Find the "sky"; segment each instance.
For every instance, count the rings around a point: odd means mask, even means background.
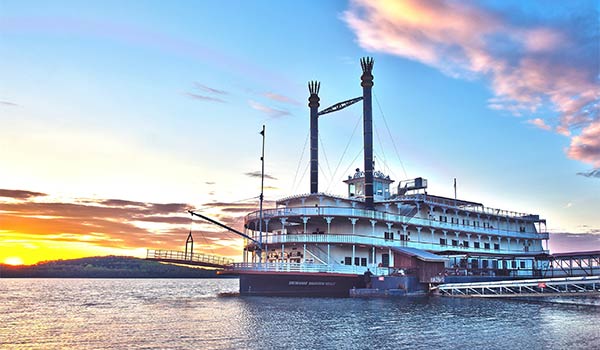
[[[491,207],[536,214],[547,220],[551,251],[600,250],[600,30],[598,1],[295,1],[0,1],[0,262],[33,264],[39,261],[108,254],[144,256],[146,249],[183,249],[188,232],[193,231],[197,251],[240,258],[242,242],[238,237],[190,217],[185,211],[194,208],[241,230],[245,213],[256,210],[260,184],[261,127],[265,125],[266,206],[285,196],[309,192],[307,139],[309,130],[308,80],[321,81],[321,108],[361,95],[359,57],[374,56],[374,150],[376,167],[398,181],[422,176],[429,180],[429,193],[453,197],[453,181],[456,177],[458,197]],[[320,191],[345,195],[344,178],[362,165],[361,108],[359,104],[320,119]]]

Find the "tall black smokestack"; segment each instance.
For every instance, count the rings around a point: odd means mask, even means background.
[[[372,119],[372,97],[371,92],[373,84],[374,86],[373,79],[372,70],[374,62],[373,58],[369,57],[365,57],[360,60],[363,73],[361,77],[361,85],[363,88],[363,110],[364,122],[363,126],[364,134],[364,158],[365,180],[365,205],[367,209],[374,209],[373,188],[373,142]]]
[[[320,83],[317,81],[310,81],[308,84],[310,94],[309,98],[310,116],[310,185],[310,193],[318,193],[318,108],[320,99],[318,95],[320,87]]]

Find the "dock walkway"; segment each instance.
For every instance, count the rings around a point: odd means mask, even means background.
[[[164,250],[149,250],[147,252],[146,260],[148,260],[178,264],[199,266],[215,268],[223,268],[231,266],[233,263],[233,259],[218,256],[194,253],[180,251]]]
[[[528,297],[565,296],[587,296],[592,295],[600,297],[600,276],[587,276],[583,277],[574,277],[554,278],[519,280],[466,283],[456,283],[442,284],[431,288],[431,291],[442,296],[455,297],[503,298]]]

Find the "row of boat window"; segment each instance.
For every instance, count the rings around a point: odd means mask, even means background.
[[[462,219],[462,225],[470,226],[472,224],[473,227],[480,227],[480,222],[475,220],[472,221],[468,219]],[[451,217],[451,224],[460,224],[460,220],[459,218]],[[448,222],[448,217],[443,215],[439,215],[439,221],[442,222]],[[493,227],[489,222],[483,222],[483,228],[487,228],[494,229],[494,225]],[[519,228],[519,232],[526,232],[526,230],[525,226],[520,226]]]
[[[355,257],[354,260],[354,265],[359,266],[367,266],[367,258]],[[343,261],[339,262],[342,264],[347,265],[353,265],[352,262],[352,257],[345,257]]]
[[[453,239],[452,241],[451,239],[451,246],[456,247],[460,247],[469,248],[470,246],[470,242],[465,240],[465,241],[460,242],[457,240]],[[449,245],[448,244],[448,240],[444,238],[440,238],[439,241],[440,245],[445,246]],[[479,242],[473,242],[473,248],[481,248],[481,243]],[[483,243],[483,248],[486,249],[490,249],[491,247],[490,243],[485,242],[487,243]],[[500,244],[498,243],[494,243],[493,245],[493,249],[495,250],[499,250],[500,248]]]

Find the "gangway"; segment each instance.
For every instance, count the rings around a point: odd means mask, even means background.
[[[233,264],[234,260],[233,259],[212,255],[208,255],[188,252],[168,250],[154,250],[148,249],[147,252],[146,260],[173,263],[178,264],[199,266],[215,268],[226,268]]]
[[[548,256],[544,256],[537,258],[543,263],[542,277],[548,278],[559,277],[582,276],[592,276],[600,274],[600,251],[586,251],[582,252],[556,253]]]
[[[456,283],[442,284],[431,288],[431,291],[441,296],[456,297],[501,298],[564,296],[596,296],[600,297],[600,276],[587,276],[583,277],[574,277],[518,280],[487,282],[461,283]]]

